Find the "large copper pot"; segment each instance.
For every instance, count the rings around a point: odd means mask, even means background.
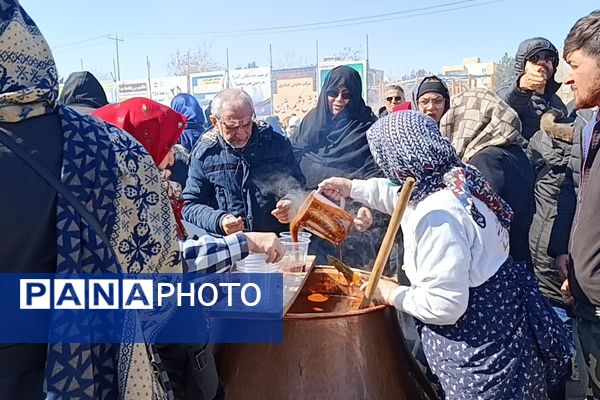
[[[230,344],[218,346],[217,357],[220,377],[225,385],[226,399],[376,399],[415,400],[434,398],[430,387],[405,345],[398,325],[395,309],[382,305],[357,311],[358,290],[347,287],[344,279],[333,268],[317,268],[312,273],[296,301],[284,319],[283,343],[279,344]],[[306,297],[316,293],[331,297],[334,302],[316,303],[308,301]],[[364,278],[368,280],[368,274],[363,272]]]

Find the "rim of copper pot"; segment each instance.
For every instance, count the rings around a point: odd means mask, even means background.
[[[345,312],[319,313],[291,313],[289,312],[283,316],[283,320],[290,319],[296,320],[309,319],[328,319],[360,315],[378,311],[393,307],[389,305],[376,305],[360,310],[353,310]],[[333,266],[319,265],[314,268],[313,272],[317,270],[321,270],[325,272],[330,271],[337,271]],[[353,268],[353,270],[359,273],[368,280],[370,276],[370,271],[366,271]],[[385,279],[388,277],[382,277]]]

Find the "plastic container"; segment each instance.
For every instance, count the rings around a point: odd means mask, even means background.
[[[308,249],[311,240],[307,238],[303,238],[299,236],[298,242],[294,242],[291,237],[283,237],[280,239],[282,243],[286,253],[284,257],[280,262],[282,272],[303,272],[307,261]]]
[[[245,259],[241,260],[236,263],[236,269],[238,272],[251,273],[272,273],[279,272],[280,268],[280,265],[276,263],[267,263],[266,260],[267,255],[263,254],[251,253]]]
[[[298,233],[298,238],[301,239],[311,239],[312,235],[310,232],[301,231],[299,232]],[[282,238],[291,238],[291,232],[289,231],[285,231],[280,233],[279,232],[279,237]]]

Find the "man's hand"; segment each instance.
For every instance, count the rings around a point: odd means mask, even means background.
[[[221,226],[226,236],[227,235],[243,231],[244,227],[244,220],[240,217],[236,217],[232,214],[228,214],[222,219]]]
[[[361,207],[358,211],[356,216],[353,221],[355,228],[359,231],[364,231],[370,228],[373,223],[373,217],[371,211],[366,207]]]
[[[567,305],[573,305],[575,302],[575,300],[571,293],[570,287],[568,278],[563,283],[561,287],[561,293],[563,300],[563,302]]]
[[[568,277],[569,255],[567,254],[561,254],[556,257],[556,259],[555,263],[561,274],[563,279],[567,279]]]
[[[243,234],[247,237],[249,251],[252,252],[259,253],[267,255],[266,263],[272,263],[279,262],[284,257],[285,253],[283,246],[275,233],[267,232],[247,232]]]
[[[548,74],[545,68],[539,65],[533,63],[527,60],[524,74],[519,80],[519,89],[527,91],[543,91],[546,85],[546,81],[548,78]]]
[[[337,177],[333,177],[324,180],[318,185],[321,190],[321,193],[327,197],[334,200],[338,200],[342,197],[350,197],[352,186],[352,180],[344,178]]]
[[[297,212],[291,200],[283,199],[278,201],[275,209],[270,212],[279,222],[283,224],[287,224],[291,222],[291,221],[295,216]]]

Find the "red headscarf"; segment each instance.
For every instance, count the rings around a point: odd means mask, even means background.
[[[144,146],[158,166],[164,159],[173,146],[178,140],[186,125],[186,117],[166,106],[146,98],[133,98],[116,104],[111,104],[95,110],[92,114],[110,124],[118,127],[129,133]]]
[[[168,107],[147,98],[134,98],[115,104],[111,104],[96,110],[91,114],[110,124],[119,127],[133,136],[150,154],[157,166],[162,162],[172,148],[178,141],[186,125],[186,117]],[[179,231],[180,237],[185,237],[185,232],[181,219],[183,200],[171,198],[172,205]]]

